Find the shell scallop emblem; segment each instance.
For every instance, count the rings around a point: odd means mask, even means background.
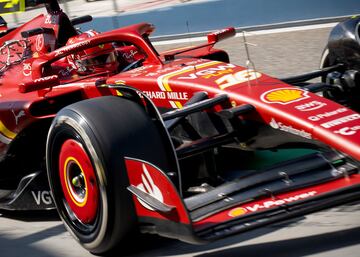
[[[299,101],[304,99],[309,98],[308,93],[309,92],[300,89],[294,88],[280,88],[278,89],[274,89],[266,92],[261,95],[261,99],[263,102],[270,103],[277,103],[285,105],[288,104]]]
[[[229,211],[228,215],[231,217],[237,217],[243,215],[244,215],[248,212],[247,211],[246,209],[241,207],[236,207],[238,208],[235,208]]]

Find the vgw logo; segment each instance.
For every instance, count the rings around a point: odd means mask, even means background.
[[[53,204],[53,200],[50,191],[31,191],[31,193],[37,205],[40,206],[42,204],[47,205],[51,205]]]

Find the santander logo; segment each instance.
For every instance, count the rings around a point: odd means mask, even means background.
[[[151,196],[155,198],[159,201],[163,203],[163,196],[158,186],[156,185],[155,184],[146,167],[145,164],[142,164],[143,174],[141,175],[141,179],[142,183],[138,184],[137,187],[139,189],[146,193],[150,194]],[[156,211],[154,209],[140,199],[138,197],[138,200],[143,207],[149,210],[154,211]]]

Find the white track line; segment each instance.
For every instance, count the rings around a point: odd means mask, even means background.
[[[338,23],[336,22],[333,23],[319,24],[312,25],[298,26],[282,28],[272,29],[260,30],[256,31],[246,32],[246,36],[264,35],[269,34],[282,33],[298,31],[310,30],[326,28],[333,27]],[[164,45],[175,44],[192,42],[205,41],[207,40],[207,37],[202,37],[186,38],[180,39],[168,40],[153,42],[153,45]],[[242,32],[235,34],[235,38],[236,37],[242,36]]]

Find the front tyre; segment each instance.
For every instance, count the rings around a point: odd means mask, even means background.
[[[330,66],[329,54],[329,50],[327,47],[323,50],[322,55],[320,61],[320,66],[319,64],[320,68],[319,66],[320,69],[326,68]],[[321,77],[321,80],[324,84],[326,81],[326,75],[325,75]]]
[[[156,123],[151,119],[142,106],[135,102],[127,99],[109,96],[82,101],[69,106],[60,111],[53,122],[48,135],[46,158],[49,181],[55,203],[60,216],[69,232],[88,250],[96,254],[106,253],[120,244],[130,232],[136,230],[136,217],[132,197],[126,188],[129,184],[124,160],[125,156],[143,159],[161,166],[166,167],[166,149],[160,145],[163,140]],[[155,152],[155,146],[159,146]]]

